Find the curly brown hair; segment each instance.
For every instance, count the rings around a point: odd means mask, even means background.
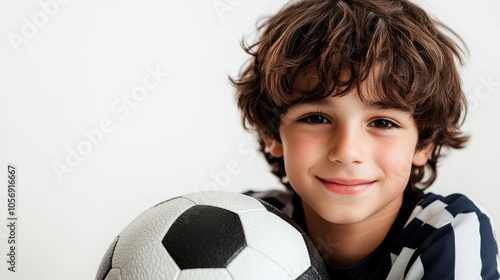
[[[443,147],[461,149],[469,138],[459,130],[466,114],[467,102],[461,87],[461,83],[456,64],[462,65],[465,46],[460,38],[448,27],[430,18],[424,10],[407,0],[293,0],[276,14],[264,21],[257,27],[260,35],[256,43],[242,45],[251,58],[237,79],[229,78],[237,91],[237,98],[245,129],[253,128],[258,132],[261,149],[273,172],[287,187],[291,187],[286,178],[283,158],[275,158],[266,152],[262,134],[280,141],[279,129],[281,118],[292,105],[324,98],[328,96],[341,96],[356,88],[361,96],[360,85],[377,66],[377,82],[381,90],[378,94],[382,101],[411,113],[418,127],[419,137],[416,149],[421,149],[433,142],[435,146],[425,166],[413,166],[406,191],[420,191],[433,184],[437,175],[437,165]],[[313,90],[294,90],[294,80],[306,77],[312,72],[318,82]],[[451,39],[451,34],[462,43],[462,47]]]

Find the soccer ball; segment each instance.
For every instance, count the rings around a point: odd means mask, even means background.
[[[105,254],[97,274],[96,280],[162,279],[218,279],[329,279],[323,262],[318,252],[308,237],[288,216],[267,203],[243,194],[228,192],[197,192],[165,201],[145,211],[129,224],[113,242]]]

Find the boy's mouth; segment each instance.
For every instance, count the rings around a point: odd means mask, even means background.
[[[353,178],[319,178],[318,176],[319,181],[323,184],[323,186],[333,193],[347,195],[353,195],[358,194],[366,190],[372,186],[376,181],[372,180]]]

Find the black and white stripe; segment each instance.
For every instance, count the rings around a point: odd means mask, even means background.
[[[396,254],[392,252],[393,265],[387,279],[435,279],[436,275],[441,279],[499,279],[498,256],[498,248],[494,236],[492,224],[488,216],[483,212],[469,199],[462,195],[456,194],[444,197],[433,194],[427,194],[424,198],[414,209],[403,231],[407,237],[403,248]],[[401,274],[401,267],[404,267],[404,273]]]

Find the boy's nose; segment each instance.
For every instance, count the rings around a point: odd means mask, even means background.
[[[345,127],[341,128],[338,128],[332,135],[330,143],[330,149],[328,155],[328,159],[333,162],[342,164],[346,165],[363,163],[364,159],[364,149],[366,149],[366,144],[362,139],[362,133],[356,129]]]

